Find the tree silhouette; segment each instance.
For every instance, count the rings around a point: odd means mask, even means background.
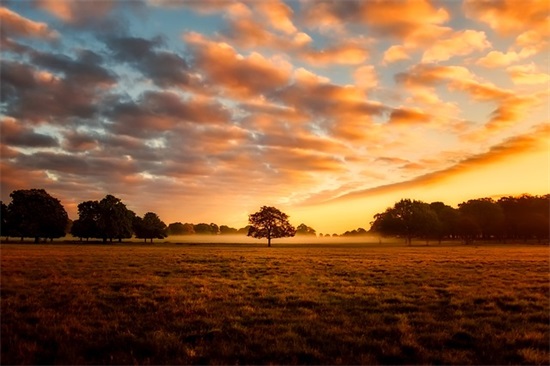
[[[134,221],[134,230],[137,238],[143,238],[145,242],[149,238],[152,244],[154,238],[162,239],[166,237],[166,231],[167,227],[165,223],[161,221],[157,214],[152,212],[147,212],[143,218],[136,217]]]
[[[302,223],[296,229],[296,235],[315,236],[316,236],[316,230]]]
[[[250,227],[247,235],[256,238],[267,238],[269,248],[271,245],[271,240],[275,238],[292,237],[296,234],[296,230],[288,221],[288,215],[274,207],[262,206],[259,212],[249,215],[249,221]]]
[[[5,236],[7,241],[8,238],[11,234],[9,226],[9,221],[8,219],[9,213],[7,205],[4,202],[0,201],[1,210],[0,215],[0,236]]]
[[[436,213],[431,209],[429,205],[423,202],[409,199],[402,199],[391,208],[387,208],[385,212],[374,215],[375,220],[372,224],[372,231],[381,233],[383,235],[394,235],[404,237],[409,245],[414,237],[423,237],[427,239],[431,234],[433,229],[439,225],[439,221]]]
[[[98,228],[99,236],[105,243],[109,238],[111,242],[114,237],[120,241],[124,238],[131,238],[133,233],[132,226],[135,213],[127,209],[120,199],[110,195],[108,195],[99,202],[99,209]]]
[[[65,229],[68,221],[68,217],[67,213],[59,200],[51,196],[44,189],[31,189],[29,190],[16,190],[11,193],[12,201],[7,207],[10,230],[22,237],[34,237],[35,243],[38,243],[40,238],[47,238],[51,239],[65,236]]]
[[[491,198],[482,198],[480,199],[473,199],[463,203],[459,204],[459,210],[462,216],[469,219],[476,224],[480,231],[480,235],[483,240],[489,239],[492,237],[500,236],[503,231],[504,220],[505,218],[502,208]]]
[[[195,233],[193,225],[188,223],[184,224],[180,222],[176,222],[168,225],[167,232],[168,235],[191,235]]]
[[[79,218],[73,222],[71,230],[71,234],[76,237],[83,238],[87,239],[100,237],[99,230],[98,222],[100,217],[100,207],[98,201],[86,201],[78,204],[78,210]]]

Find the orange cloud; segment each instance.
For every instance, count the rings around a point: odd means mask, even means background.
[[[397,108],[392,111],[390,115],[389,122],[397,124],[404,124],[408,125],[409,124],[426,123],[430,121],[431,117],[419,109],[417,108]]]
[[[477,169],[480,169],[491,164],[505,160],[506,158],[520,154],[541,151],[547,151],[547,137],[550,132],[550,124],[544,123],[536,127],[529,133],[512,137],[490,148],[487,152],[475,155],[465,158],[449,168],[425,174],[409,180],[357,191],[340,195],[341,189],[332,191],[332,199],[326,200],[327,192],[324,193],[320,200],[314,196],[307,203],[312,204],[327,203],[358,198],[410,189],[423,187],[441,182],[454,176]]]
[[[449,20],[449,13],[443,8],[436,9],[427,0],[404,0],[402,1],[347,1],[323,2],[311,1],[305,2],[304,16],[306,23],[325,31],[340,30],[350,23],[361,23],[369,26],[378,34],[392,36],[402,40],[422,33],[424,29],[431,29]]]
[[[84,22],[90,19],[100,19],[106,16],[112,9],[116,1],[112,0],[92,1],[56,0],[37,0],[37,5],[62,20],[69,23],[77,23]]]
[[[509,51],[505,53],[498,51],[491,51],[485,56],[477,60],[476,63],[478,65],[489,68],[496,68],[509,65],[520,60],[520,55],[513,51]]]
[[[357,65],[365,62],[369,55],[364,46],[351,42],[349,43],[345,43],[340,45],[318,50],[309,48],[299,52],[299,56],[308,62],[313,65],[339,64],[342,65]]]
[[[388,49],[384,52],[383,59],[382,63],[383,62],[384,64],[396,62],[397,61],[410,59],[410,57],[407,48],[402,45],[393,45]]]
[[[360,88],[368,91],[369,90],[376,87],[378,84],[378,80],[377,75],[375,69],[373,65],[366,65],[358,68],[354,71],[353,75],[356,85]]]
[[[550,75],[547,73],[540,72],[534,63],[531,63],[526,65],[520,65],[508,67],[506,70],[514,84],[523,85],[528,85],[547,84],[550,80]]]
[[[521,1],[513,0],[501,0],[497,1],[489,0],[465,0],[463,5],[466,15],[471,18],[481,21],[487,24],[494,30],[503,35],[515,35],[533,29],[541,30],[548,29],[548,24],[550,17],[550,7],[547,0],[530,0],[526,3]]]
[[[281,58],[268,59],[256,52],[252,52],[249,56],[245,57],[237,53],[234,48],[225,43],[211,41],[196,33],[188,33],[184,35],[184,39],[190,47],[194,56],[196,66],[201,69],[206,82],[214,88],[219,87],[226,93],[240,98],[249,97],[257,97],[282,87],[286,85],[290,80],[292,66]]]
[[[260,1],[252,3],[255,8],[268,22],[271,27],[288,35],[295,33],[297,29],[292,20],[293,10],[289,6],[282,2],[277,0],[271,0],[267,1]]]
[[[437,41],[430,46],[424,53],[422,58],[422,62],[433,62],[444,61],[456,56],[464,56],[476,51],[481,51],[491,46],[490,42],[487,40],[484,32],[471,30],[463,30],[465,31],[454,32],[451,36]]]
[[[59,34],[55,31],[50,29],[46,23],[40,22],[36,22],[21,16],[18,14],[4,7],[0,7],[0,33],[2,33],[2,38],[9,36],[35,37],[39,38],[50,39],[58,38]]]

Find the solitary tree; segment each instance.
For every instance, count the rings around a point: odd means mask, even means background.
[[[271,238],[293,237],[296,233],[296,229],[288,222],[288,215],[274,207],[262,206],[259,212],[249,215],[249,221],[250,227],[247,235],[256,238],[267,238],[269,248],[271,245]]]
[[[154,238],[162,239],[166,237],[166,231],[167,227],[165,223],[161,221],[157,214],[151,212],[147,212],[143,218],[136,217],[134,221],[134,229],[137,238],[143,238],[145,242],[149,238],[152,244]]]
[[[65,230],[68,220],[68,215],[59,200],[51,196],[44,189],[32,189],[28,190],[16,190],[11,193],[12,201],[8,206],[10,230],[22,237],[34,237],[35,243],[38,243],[40,238],[47,238],[51,239],[65,236]]]

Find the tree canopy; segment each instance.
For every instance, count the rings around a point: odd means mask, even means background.
[[[249,221],[250,227],[247,235],[256,238],[267,238],[269,248],[271,245],[271,240],[275,238],[292,237],[296,234],[296,230],[288,221],[289,216],[274,207],[262,206],[260,210],[253,214],[249,215]]]
[[[144,239],[145,242],[149,238],[152,244],[154,238],[161,239],[165,238],[167,236],[166,231],[167,227],[165,223],[161,221],[157,214],[152,212],[147,212],[143,218],[137,217],[134,220],[134,229],[136,237]]]
[[[28,190],[19,190],[13,191],[10,195],[12,200],[5,210],[6,216],[6,223],[2,222],[8,232],[6,234],[14,236],[34,238],[37,243],[41,237],[51,239],[65,236],[65,231],[68,221],[68,217],[67,213],[59,200],[51,196],[43,189],[30,189]]]

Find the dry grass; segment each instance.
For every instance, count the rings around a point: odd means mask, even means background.
[[[337,246],[291,246],[269,248],[246,245],[180,245],[142,246],[135,244],[119,246],[86,245],[5,245],[1,246],[1,364],[394,364],[550,364],[549,248],[542,246],[423,247]]]

